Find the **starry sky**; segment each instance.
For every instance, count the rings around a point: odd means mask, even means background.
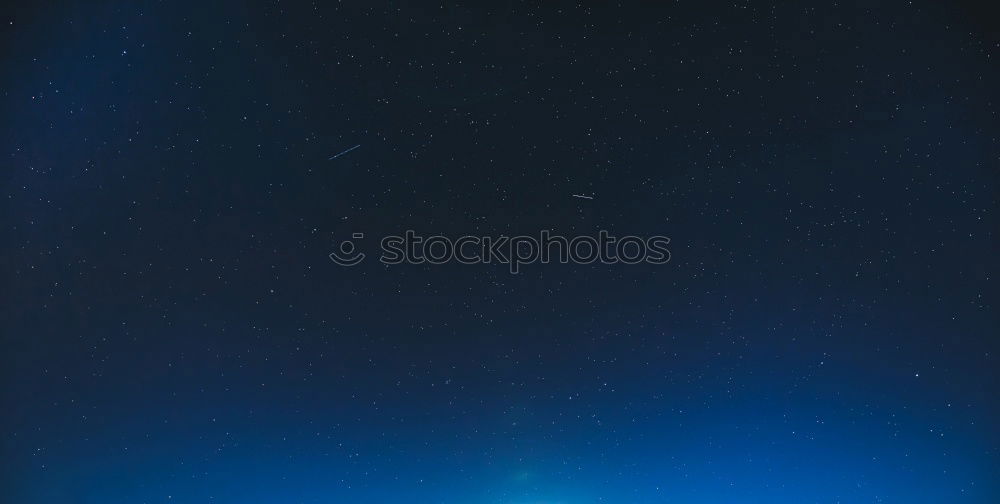
[[[1000,163],[996,13],[983,2],[700,2],[688,0],[626,4],[551,2],[224,2],[21,2],[0,12],[0,501],[7,503],[456,503],[519,504],[636,503],[1000,503],[1000,378],[996,275]],[[505,265],[335,265],[327,256],[343,238],[363,231],[368,250],[389,234],[535,235],[544,228],[563,235],[618,234],[670,236],[669,264],[533,264],[512,275]]]

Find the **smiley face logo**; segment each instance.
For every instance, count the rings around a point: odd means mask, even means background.
[[[351,239],[342,241],[339,245],[338,249],[329,254],[329,258],[335,263],[342,266],[353,266],[358,264],[364,260],[365,254],[358,251],[356,246],[353,240],[359,240],[364,237],[364,233],[353,233]]]

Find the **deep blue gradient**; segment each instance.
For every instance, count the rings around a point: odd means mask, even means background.
[[[115,2],[20,5],[2,13],[0,169],[0,412],[0,502],[69,503],[977,503],[1000,503],[999,347],[996,302],[999,158],[997,18],[986,6],[932,2],[669,3],[615,7],[522,3],[453,7],[420,3]],[[372,253],[379,237],[411,229],[427,235],[612,234],[669,235],[672,261],[665,265],[527,265],[515,276],[503,265],[334,265],[327,257],[340,240],[362,231]]]

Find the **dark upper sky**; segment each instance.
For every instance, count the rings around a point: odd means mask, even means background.
[[[996,293],[1000,165],[996,12],[971,2],[711,3],[687,1],[589,7],[560,2],[446,6],[413,2],[59,2],[7,8],[0,17],[0,169],[0,501],[15,503],[838,503],[990,503],[1000,501],[1000,414]],[[671,260],[668,264],[529,264],[514,276],[502,264],[383,265],[376,261],[379,237],[411,231],[425,235],[537,235],[542,229],[563,235],[668,235]],[[327,255],[357,231],[370,258],[356,267],[338,267]]]

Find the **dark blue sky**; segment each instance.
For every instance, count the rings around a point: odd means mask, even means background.
[[[0,109],[2,116],[0,198],[0,501],[15,503],[717,503],[992,503],[1000,501],[997,296],[999,134],[996,12],[975,2],[717,3],[682,1],[660,5],[582,6],[569,3],[464,5],[352,2],[60,2],[7,8],[0,17]],[[669,264],[531,264],[513,276],[505,265],[336,265],[327,258],[340,241],[362,231],[370,253],[381,237],[411,229],[426,235],[612,234],[671,237]]]

